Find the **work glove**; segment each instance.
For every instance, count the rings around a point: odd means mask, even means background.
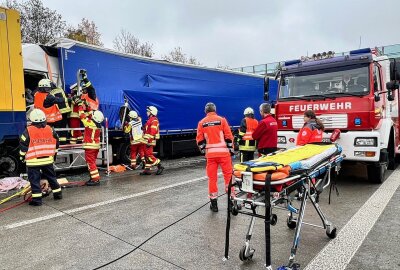
[[[80,79],[83,80],[87,79],[87,71],[84,69],[80,69],[79,72]]]
[[[25,157],[24,156],[20,156],[20,161],[23,163],[25,163]]]

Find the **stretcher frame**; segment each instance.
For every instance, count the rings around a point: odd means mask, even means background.
[[[294,262],[299,243],[301,229],[303,224],[325,229],[328,237],[332,239],[336,237],[336,229],[332,223],[328,220],[320,208],[318,203],[320,193],[331,184],[331,176],[332,170],[336,177],[340,170],[344,155],[340,153],[336,153],[327,159],[319,162],[311,169],[294,172],[288,177],[284,179],[276,181],[271,181],[272,172],[267,172],[265,182],[253,180],[250,187],[257,186],[263,186],[262,190],[248,190],[249,186],[244,176],[247,172],[242,172],[241,178],[237,178],[229,184],[228,191],[228,200],[225,249],[224,260],[229,260],[229,245],[231,214],[235,216],[239,214],[244,214],[252,217],[247,231],[245,244],[240,251],[239,256],[242,261],[250,260],[253,256],[255,250],[250,247],[250,242],[256,218],[264,219],[265,229],[265,244],[266,248],[265,257],[265,269],[272,269],[271,256],[271,242],[270,225],[274,226],[277,221],[277,216],[271,212],[273,208],[290,212],[287,221],[288,228],[295,229],[295,232],[288,264],[277,269],[282,270],[296,270],[300,269],[300,265]],[[322,221],[322,226],[303,222],[305,210],[308,199],[311,203]],[[271,187],[288,183],[290,184],[279,192],[271,192]],[[294,199],[300,199],[300,208],[298,209],[291,204]],[[257,206],[265,207],[265,211],[264,215],[257,213]],[[232,187],[236,187],[239,193],[231,197]],[[243,204],[249,206],[250,210],[241,209]],[[298,196],[291,195],[294,191],[298,191]],[[248,198],[248,193],[252,193],[252,197]],[[269,197],[264,195],[269,193]]]
[[[60,145],[58,151],[57,156],[61,156],[76,155],[72,160],[67,166],[60,166],[55,160],[54,167],[56,171],[59,171],[87,167],[87,164],[78,164],[78,160],[82,160],[86,162],[85,156],[85,152],[83,148],[83,144],[66,144],[64,145]],[[101,127],[101,136],[100,147],[99,151],[101,154],[101,158],[96,158],[101,160],[103,167],[99,167],[98,170],[105,170],[107,176],[111,175],[110,174],[109,146],[108,125],[108,120],[106,117],[105,121],[107,125]],[[54,131],[66,131],[70,132],[79,130],[84,132],[85,128],[55,128]]]

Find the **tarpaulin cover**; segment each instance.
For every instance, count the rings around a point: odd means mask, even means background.
[[[176,64],[115,53],[105,50],[94,49],[78,44],[72,44],[67,48],[60,48],[60,64],[64,69],[64,77],[67,90],[76,80],[76,73],[79,68],[87,69],[88,77],[94,86],[101,104],[100,108],[109,119],[110,127],[113,128],[118,118],[119,109],[126,97],[131,108],[137,111],[146,120],[146,106],[152,105],[158,107],[161,134],[186,132],[197,128],[198,121],[204,117],[204,107],[207,102],[215,102],[218,114],[225,116],[231,126],[238,126],[243,116],[244,109],[249,106],[254,109],[258,118],[258,107],[263,101],[263,77],[209,69]],[[271,88],[277,87],[276,82],[272,81]]]

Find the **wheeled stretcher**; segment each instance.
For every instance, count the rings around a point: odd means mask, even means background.
[[[271,243],[270,226],[277,224],[277,216],[272,213],[272,209],[281,209],[289,212],[286,225],[291,229],[295,229],[294,237],[288,264],[277,269],[281,270],[288,269],[297,270],[301,266],[294,262],[299,242],[302,225],[305,224],[325,229],[328,238],[336,238],[336,229],[323,213],[318,204],[319,196],[323,190],[331,184],[331,174],[338,175],[340,168],[340,164],[344,157],[341,147],[336,144],[309,144],[303,146],[284,151],[279,151],[252,161],[236,164],[234,168],[234,178],[228,189],[228,210],[226,230],[225,255],[223,259],[228,259],[231,215],[245,214],[252,217],[247,231],[245,245],[240,249],[239,258],[243,261],[250,260],[256,251],[250,247],[250,242],[256,218],[264,219],[265,227],[265,243],[266,247],[265,264],[266,269],[272,269],[271,260]],[[322,226],[305,223],[304,218],[307,200],[311,202],[322,222]],[[294,200],[300,200],[300,207],[296,208],[293,204]],[[258,210],[259,206],[265,207],[265,213],[261,214]],[[235,194],[231,194],[233,186],[236,190]]]

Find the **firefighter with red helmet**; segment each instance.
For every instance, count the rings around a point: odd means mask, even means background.
[[[137,112],[133,110],[129,112],[130,122],[125,124],[124,129],[124,133],[129,133],[130,139],[130,152],[131,162],[130,167],[135,170],[137,165],[137,154],[139,154],[141,160],[144,165],[145,159],[145,146],[143,138],[143,129],[141,117],[138,116]]]
[[[147,113],[148,119],[144,127],[144,133],[143,138],[145,142],[145,167],[144,171],[139,174],[142,175],[151,175],[151,167],[157,166],[156,176],[163,172],[164,168],[161,164],[159,159],[154,156],[153,150],[156,145],[156,141],[160,138],[159,129],[159,121],[157,117],[158,109],[154,106],[147,106]]]
[[[256,140],[252,136],[252,135],[258,124],[258,121],[254,117],[254,111],[250,106],[244,110],[244,115],[246,117],[242,119],[239,130],[238,135],[238,140],[240,155],[240,162],[248,161],[254,159],[254,153],[256,149]]]
[[[42,206],[42,191],[40,181],[43,178],[47,179],[52,190],[54,199],[58,200],[62,199],[62,193],[61,188],[57,181],[56,174],[53,165],[59,144],[58,136],[53,129],[46,122],[46,116],[44,112],[39,109],[33,109],[29,115],[29,119],[32,124],[28,126],[20,137],[20,159],[26,163],[28,178],[32,191],[32,198],[28,205],[37,206]]]
[[[96,163],[97,156],[101,147],[101,143],[100,139],[101,135],[101,124],[104,120],[104,116],[102,112],[98,110],[94,110],[89,114],[84,111],[83,106],[80,106],[79,114],[82,122],[85,128],[84,133],[83,143],[83,147],[85,151],[85,157],[90,175],[90,180],[86,181],[86,185],[91,186],[95,186],[100,184],[100,177],[98,169]]]
[[[310,143],[318,142],[322,142],[323,136],[324,126],[320,119],[317,118],[314,111],[310,110],[304,112],[304,122],[305,122],[303,126],[300,130],[297,137],[296,144],[297,145],[304,145]]]
[[[225,184],[225,189],[227,189],[232,177],[232,163],[231,156],[234,152],[233,145],[233,136],[227,120],[223,117],[216,115],[216,108],[215,104],[210,102],[206,104],[205,109],[206,117],[204,118],[198,123],[196,140],[200,150],[205,156],[207,160],[207,165],[206,169],[209,180],[208,183],[208,196],[211,202],[210,207],[211,211],[218,212],[218,206],[217,202],[218,194],[217,176],[218,166],[220,166],[222,170]]]

